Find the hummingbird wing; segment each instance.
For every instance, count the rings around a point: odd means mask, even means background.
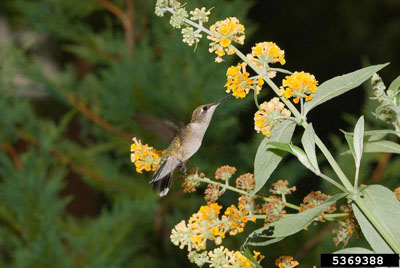
[[[181,122],[173,123],[173,122],[166,120],[159,119],[153,116],[149,115],[140,115],[135,117],[136,121],[146,130],[157,136],[161,140],[169,144],[179,134],[179,130],[185,125]]]

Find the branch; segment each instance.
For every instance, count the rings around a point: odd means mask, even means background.
[[[71,93],[67,93],[67,95],[68,99],[73,106],[88,118],[95,123],[105,129],[111,132],[116,133],[122,137],[130,140],[133,136],[132,134],[113,125],[102,118],[96,114],[88,107],[75,96]]]
[[[3,143],[2,145],[1,143],[1,148],[9,154],[13,161],[17,169],[22,169],[22,163],[18,155],[18,153],[12,145],[8,143]]]

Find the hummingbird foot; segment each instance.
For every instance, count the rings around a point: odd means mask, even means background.
[[[188,174],[187,168],[184,162],[182,161],[180,161],[179,165],[181,168],[181,170],[183,170],[185,176],[189,175]]]

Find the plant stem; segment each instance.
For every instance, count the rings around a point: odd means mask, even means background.
[[[329,151],[323,143],[315,133],[315,140],[316,144],[325,156],[328,161],[335,172],[338,176],[343,185],[345,186],[346,190],[350,192],[353,191],[353,187]],[[299,121],[302,120],[302,125],[305,129],[308,125],[305,119],[293,104],[289,101],[282,95],[280,98],[290,110],[293,114]],[[262,72],[237,49],[236,50],[236,54],[243,60],[248,63],[248,64],[257,74],[262,75]],[[263,77],[265,81],[274,91],[279,96],[279,89],[271,79],[264,75]]]
[[[345,188],[340,184],[328,176],[322,173],[321,173],[317,175],[321,177],[321,178],[334,185],[342,191],[345,192],[347,192],[346,188]]]
[[[354,189],[357,189],[358,188],[358,184],[359,172],[360,166],[356,164],[355,178],[354,183]]]
[[[207,178],[197,178],[198,181],[216,185],[220,184],[221,186],[222,187],[230,190],[241,194],[244,195],[249,195],[249,193],[243,190],[241,190],[229,185],[224,185],[220,183]],[[263,197],[258,195],[254,195],[255,198],[261,199],[267,202],[272,202],[275,200],[269,199],[271,198]],[[286,207],[288,207],[296,210],[300,210],[300,207],[296,205],[290,203],[286,203]]]
[[[255,88],[254,93],[254,100],[256,107],[257,105],[258,111],[260,108],[257,97],[257,91]]]

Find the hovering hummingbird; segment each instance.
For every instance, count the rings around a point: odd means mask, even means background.
[[[197,152],[201,145],[202,140],[209,125],[216,107],[224,100],[231,96],[230,94],[215,102],[199,106],[194,111],[192,115],[191,122],[185,126],[176,129],[175,137],[166,150],[160,161],[159,167],[155,172],[150,182],[149,183],[153,185],[153,190],[159,189],[161,197],[166,195],[170,188],[174,171],[179,165],[187,175],[187,169],[184,162]]]

